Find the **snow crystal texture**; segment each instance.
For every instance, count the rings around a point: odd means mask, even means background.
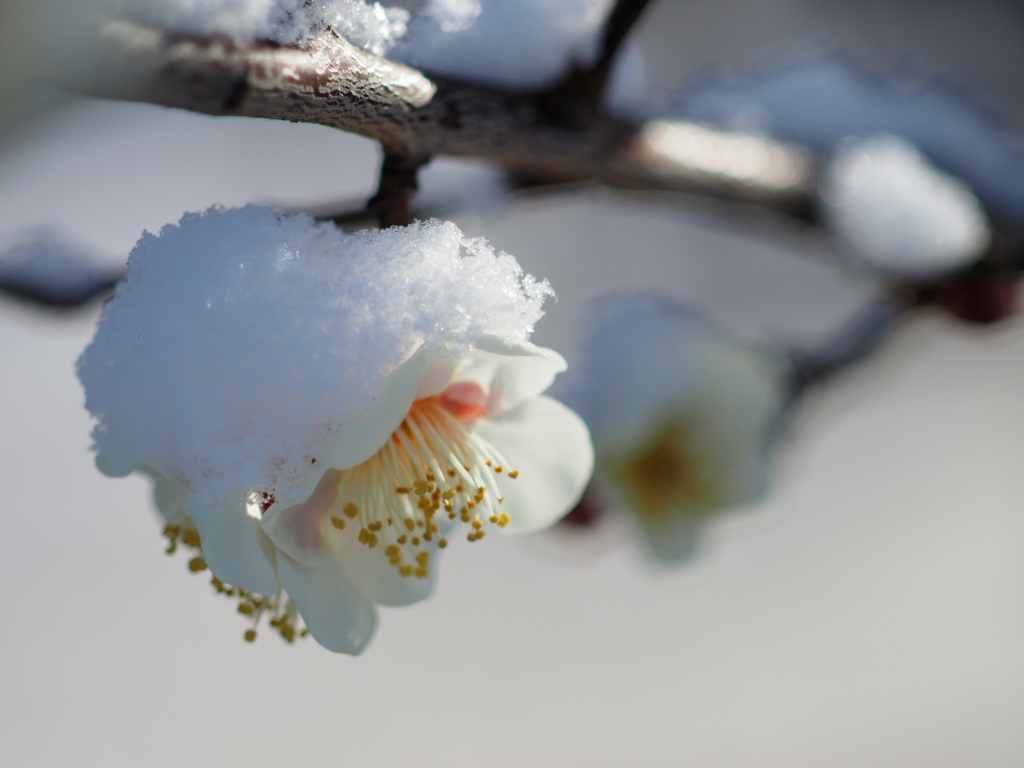
[[[914,146],[896,137],[881,135],[869,139],[851,142],[842,149],[826,170],[821,189],[827,220],[847,247],[871,266],[886,271],[920,277],[941,273],[967,264],[980,256],[990,239],[987,219],[978,200],[964,183],[934,168]]]
[[[125,0],[123,13],[169,30],[196,35],[224,34],[243,44],[260,39],[286,44],[295,43],[332,28],[350,42],[379,55],[384,54],[406,31],[410,13],[402,8],[385,8],[378,2],[369,3],[362,0]]]
[[[590,64],[596,57],[603,24],[613,5],[612,0],[428,0],[410,24],[408,34],[393,50],[390,56],[431,73],[498,85],[527,88],[550,84],[565,74],[573,63]]]
[[[251,206],[232,210],[214,208],[163,228],[159,235],[144,234],[131,254],[126,279],[106,308],[95,337],[78,362],[89,409],[98,421],[93,437],[107,474],[127,474],[140,464],[159,469],[187,487],[198,504],[234,499],[256,488],[288,493],[309,471],[309,459],[371,406],[387,376],[423,344],[441,356],[461,353],[482,332],[525,340],[540,317],[550,286],[523,274],[513,256],[496,252],[482,240],[465,239],[455,224],[429,221],[402,228],[348,234],[304,216],[289,218],[269,208]]]

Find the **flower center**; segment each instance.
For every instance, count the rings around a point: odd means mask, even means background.
[[[339,473],[338,486],[328,515],[334,528],[344,530],[348,520],[359,524],[358,542],[372,549],[380,549],[402,576],[426,578],[429,574],[431,545],[446,548],[448,531],[463,522],[472,527],[466,538],[472,542],[484,539],[486,527],[506,527],[512,519],[503,509],[495,476],[504,473],[514,480],[519,472],[509,469],[498,451],[472,430],[472,422],[485,413],[481,388],[474,384],[450,386],[443,394],[415,401],[403,422],[377,454],[362,464]]]
[[[662,516],[669,512],[697,514],[714,505],[715,494],[713,485],[707,482],[700,457],[689,430],[683,423],[669,423],[651,442],[620,465],[617,474],[620,481],[636,499],[639,511],[650,516]]]

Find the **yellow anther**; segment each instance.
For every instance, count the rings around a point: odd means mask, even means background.
[[[392,518],[388,517],[386,521],[389,526],[393,525],[393,522]]]
[[[502,466],[498,466],[494,468],[495,473],[499,473],[503,472],[503,468]]]
[[[458,484],[455,489],[457,493],[461,493],[465,491],[465,487],[461,484]]]
[[[244,615],[251,615],[255,612],[255,608],[252,604],[248,603],[241,603],[238,607],[238,612]]]
[[[338,529],[345,529],[345,521],[339,517],[333,516],[330,518],[333,526]]]
[[[492,466],[492,462],[491,460],[487,460],[486,463],[487,466]]]
[[[417,526],[421,528],[425,527],[425,521],[423,520],[418,520],[417,522]]]
[[[497,524],[499,519],[497,515],[492,515],[489,517],[489,521],[493,524]]]
[[[454,469],[448,469],[446,474],[450,477],[456,477],[457,473]]]
[[[448,543],[446,539],[442,538],[443,539],[440,539],[438,543],[438,547],[442,549],[447,547]]]
[[[280,630],[283,637],[290,643],[294,641],[295,635],[295,628],[290,625],[283,625]]]
[[[201,556],[197,556],[189,561],[188,565],[190,572],[197,573],[206,570],[207,566],[205,559]]]
[[[188,546],[194,548],[199,548],[201,545],[201,540],[199,534],[193,530],[186,530],[182,539],[183,543]]]
[[[244,637],[245,641],[250,642],[254,642],[257,636],[257,632],[253,629],[249,629],[244,633]]]
[[[426,566],[429,561],[429,553],[425,552],[421,552],[415,558],[417,563],[422,566]]]
[[[398,544],[403,545],[407,542],[407,536],[405,535],[401,535],[397,540]]]
[[[414,520],[407,516],[404,520],[404,524],[407,530],[411,532],[415,530],[416,525]]]
[[[376,521],[368,526],[369,530],[374,531],[372,532],[377,532],[381,531],[383,527],[383,523],[379,521]]]
[[[513,479],[518,478],[519,474],[518,470],[513,470],[509,472],[508,471],[508,476]]]
[[[180,527],[168,524],[163,531],[163,535],[169,538],[175,539],[179,536],[181,531]]]
[[[415,573],[416,577],[421,578],[425,578],[429,575],[429,571],[427,567],[420,567],[415,569]]]
[[[501,527],[505,527],[509,525],[511,519],[508,513],[503,513],[499,516],[497,524]]]
[[[367,546],[372,549],[376,547],[378,543],[378,538],[376,534],[371,532],[368,536]]]
[[[420,541],[419,537],[413,537],[412,540],[412,545],[414,546],[418,546],[420,545]]]
[[[449,511],[448,518],[450,519],[454,519],[458,516],[457,515],[454,511]]]
[[[177,541],[171,538],[168,548],[164,550],[166,554],[171,555],[175,553],[177,549]]]
[[[460,517],[463,522],[469,522],[470,518],[469,509],[465,506],[463,506],[460,511]]]
[[[357,517],[359,513],[359,510],[356,504],[349,502],[344,506],[343,510],[345,515],[351,519]]]
[[[428,542],[432,541],[432,533],[433,532],[429,531],[424,534],[423,539]]]
[[[358,539],[359,543],[365,544],[367,540],[369,532],[365,528],[361,528],[358,535]]]
[[[401,576],[406,577],[413,575],[413,570],[412,566],[406,565],[400,568],[399,571]]]
[[[467,507],[471,510],[475,509],[477,505],[476,501],[471,500],[467,503]]]
[[[483,524],[481,520],[478,517],[472,520],[472,527],[478,530],[482,528]]]
[[[385,555],[392,558],[398,556],[400,557],[400,550],[398,546],[394,545],[389,545],[385,550]]]
[[[408,494],[410,489],[404,486],[399,486],[395,488],[395,494]]]

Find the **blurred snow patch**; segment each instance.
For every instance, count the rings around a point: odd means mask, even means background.
[[[23,234],[17,243],[0,256],[0,289],[54,306],[78,306],[109,287],[120,277],[123,271],[103,265],[95,255],[82,247],[70,242],[53,230],[39,229]]]
[[[847,247],[873,267],[892,272],[924,277],[964,266],[980,256],[991,236],[985,214],[978,200],[963,182],[938,170],[911,144],[893,136],[880,135],[864,140],[853,140],[845,145],[826,170],[821,183],[825,218]]]
[[[407,36],[393,49],[392,57],[432,73],[497,85],[527,88],[550,84],[566,73],[573,64],[589,64],[595,59],[604,21],[613,6],[613,0],[429,0],[413,20]]]
[[[406,31],[410,13],[402,8],[386,8],[379,3],[360,0],[124,0],[123,13],[169,30],[196,35],[224,34],[243,44],[261,39],[287,44],[294,43],[332,28],[350,42],[379,55],[385,54]]]

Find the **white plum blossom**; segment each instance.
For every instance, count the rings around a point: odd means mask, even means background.
[[[99,469],[113,477],[139,472],[155,479],[155,498],[174,552],[180,543],[197,549],[189,568],[212,571],[215,588],[239,600],[239,611],[253,617],[247,640],[265,615],[287,640],[305,631],[334,652],[359,653],[369,641],[376,626],[376,605],[404,605],[424,599],[432,589],[438,553],[461,528],[472,542],[491,532],[525,533],[549,526],[576,502],[591,473],[593,456],[587,428],[574,412],[542,394],[566,365],[558,354],[527,341],[550,288],[523,273],[512,257],[463,236],[453,224],[435,221],[348,236],[332,226],[251,206],[188,215],[156,236],[145,234],[132,253],[126,279],[106,308],[95,338],[78,363],[89,407],[98,422],[94,434]]]
[[[780,358],[727,336],[706,321],[667,299],[649,296],[609,299],[598,307],[584,346],[582,364],[575,369],[567,400],[584,418],[591,430],[596,452],[595,484],[598,495],[608,495],[638,521],[657,559],[673,561],[688,557],[696,546],[701,527],[714,513],[756,501],[767,489],[771,446],[779,419],[786,406],[786,368]]]
[[[990,224],[980,203],[966,183],[935,168],[915,146],[898,137],[882,134],[863,140],[852,140],[845,143],[825,171],[821,184],[825,218],[847,249],[869,266],[880,271],[918,278],[927,278],[965,266],[979,258],[991,240]]]

